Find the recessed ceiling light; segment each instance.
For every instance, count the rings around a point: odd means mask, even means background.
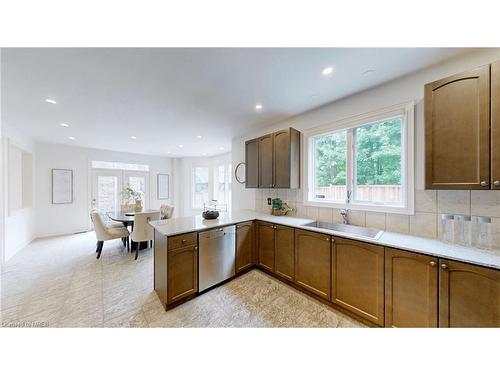
[[[206,153],[202,153],[202,156],[206,156],[207,154]]]
[[[178,145],[179,148],[183,148],[185,146],[181,145]]]
[[[255,109],[259,111],[263,109],[263,108],[262,104],[256,104],[255,107]]]
[[[55,100],[48,98],[47,98],[44,100],[48,103],[52,104],[56,104],[57,102]]]
[[[65,123],[61,123],[60,126],[65,127],[69,127],[69,124]]]
[[[199,139],[201,139],[203,137],[200,135],[195,136]]]
[[[325,77],[326,76],[332,75],[334,70],[333,67],[327,67],[323,69],[322,73]]]
[[[129,138],[134,140],[138,138],[135,136],[129,136],[131,137]]]
[[[374,73],[376,71],[372,69],[368,69],[370,70],[366,70],[365,73],[364,71],[362,75],[365,77],[366,77]]]
[[[73,140],[77,139],[76,138],[72,136],[69,136],[68,139]]]
[[[224,150],[224,147],[221,147],[218,149],[223,150]]]
[[[167,151],[167,154],[171,154],[171,151]]]
[[[312,100],[318,99],[319,95],[315,94],[312,95],[308,98]]]

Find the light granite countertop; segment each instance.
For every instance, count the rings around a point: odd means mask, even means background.
[[[253,220],[260,220],[276,224],[333,235],[339,237],[353,239],[384,246],[411,251],[424,254],[493,268],[500,269],[500,250],[486,250],[450,244],[427,238],[389,232],[384,232],[379,239],[372,239],[326,229],[304,226],[315,220],[293,217],[268,215],[249,210],[222,213],[217,220],[204,220],[201,215],[156,221],[150,223],[156,231],[166,236],[171,236],[196,231],[201,231]]]

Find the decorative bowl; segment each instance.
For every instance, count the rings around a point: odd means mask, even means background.
[[[217,219],[219,216],[219,211],[204,211],[202,214],[203,218],[209,220],[213,219]]]

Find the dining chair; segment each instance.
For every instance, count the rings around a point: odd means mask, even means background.
[[[119,228],[109,227],[106,226],[100,214],[96,211],[91,211],[91,218],[94,228],[97,240],[97,248],[96,246],[97,259],[99,259],[101,255],[104,241],[115,239],[119,239],[126,238],[125,242],[128,250],[129,248],[129,231],[123,226]]]
[[[136,213],[135,216],[133,229],[131,233],[131,240],[137,243],[135,251],[136,251],[135,258],[137,261],[140,246],[139,243],[142,242],[148,242],[148,244],[152,246],[150,241],[154,240],[154,230],[149,224],[150,221],[160,220],[160,211],[154,212]]]
[[[173,215],[174,210],[174,206],[168,205],[163,205],[163,203],[160,207],[161,219],[170,219]]]

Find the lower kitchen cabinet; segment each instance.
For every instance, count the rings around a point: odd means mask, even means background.
[[[331,245],[332,237],[328,235],[296,229],[295,232],[295,280],[296,284],[325,299],[330,299],[331,293],[330,283],[331,273]]]
[[[385,327],[418,327],[422,328],[437,327],[438,323],[438,258],[390,248],[386,248],[385,255]]]
[[[439,283],[439,327],[500,327],[500,271],[454,261],[440,260],[439,264],[440,268]]]
[[[270,271],[274,271],[275,251],[275,234],[274,225],[266,222],[257,222],[257,237],[258,259],[258,264],[264,268]]]
[[[255,246],[254,231],[254,227],[253,220],[248,222],[237,224],[236,229],[236,273],[241,272],[253,266],[254,262],[254,250]]]
[[[294,233],[294,229],[285,226],[275,225],[275,267],[274,272],[278,275],[287,279],[292,280],[294,279],[294,273],[295,251],[294,244],[295,240]]]
[[[384,326],[384,247],[352,240],[335,238],[332,254],[332,302],[344,308],[353,312],[362,317],[379,325]]]
[[[167,304],[173,303],[193,295],[198,291],[198,250],[197,245],[191,245],[185,247],[169,250],[167,254]]]

